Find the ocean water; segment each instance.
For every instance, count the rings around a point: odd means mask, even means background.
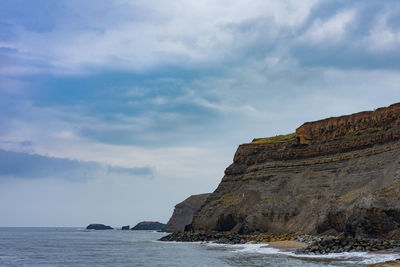
[[[80,228],[0,228],[0,266],[186,266],[294,266],[298,267],[305,266],[361,266],[373,263],[400,258],[399,254],[346,253],[321,256],[300,256],[270,248],[262,248],[263,245],[226,245],[210,243],[192,243],[160,242],[156,240],[166,234],[150,231],[125,231],[115,230],[101,231],[87,230]]]

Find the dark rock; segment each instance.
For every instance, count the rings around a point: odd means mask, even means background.
[[[91,224],[87,226],[86,229],[99,230],[112,230],[113,228],[109,226],[107,226],[103,224]]]
[[[163,230],[169,232],[188,231],[192,230],[189,228],[185,228],[186,226],[191,224],[194,213],[198,211],[201,206],[203,205],[207,198],[211,194],[200,194],[198,195],[193,195],[181,202],[176,205],[172,216]],[[190,227],[192,226],[187,226]]]
[[[130,230],[130,226],[128,225],[126,226],[122,226],[121,230]]]
[[[192,224],[189,224],[184,227],[184,232],[193,232],[194,230]],[[165,231],[165,228],[164,229]]]
[[[234,157],[233,163],[225,170],[225,175],[217,188],[193,216],[192,225],[194,231],[226,231],[243,234],[249,234],[258,232],[278,235],[286,233],[295,234],[346,236],[357,238],[400,238],[400,103],[385,108],[307,123],[298,128],[295,133],[285,136],[255,139],[251,143],[240,145]]]
[[[299,249],[295,252],[298,254],[315,254],[338,253],[345,252],[368,251],[373,251],[386,249],[390,249],[394,251],[399,244],[400,244],[400,240],[388,240],[366,239],[358,239],[342,237],[323,237],[325,236],[319,238],[319,240],[315,241],[306,248]],[[343,246],[342,244],[348,244]]]
[[[160,241],[167,241],[190,242],[211,242],[229,244],[244,244],[249,242],[260,243],[264,243],[272,241],[282,240],[294,240],[294,238],[286,235],[278,236],[274,236],[262,234],[258,235],[240,235],[235,233],[223,232],[207,232],[209,233],[201,232],[175,232],[161,238]]]
[[[143,221],[134,226],[131,230],[160,230],[164,228],[165,226],[166,225],[159,222],[147,221]]]

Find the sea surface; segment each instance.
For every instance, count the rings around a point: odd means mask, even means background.
[[[156,240],[166,234],[150,231],[132,231],[110,230],[102,231],[88,230],[81,228],[0,228],[0,266],[186,266],[294,266],[298,267],[305,266],[361,266],[373,263],[400,258],[399,254],[346,253],[321,256],[300,256],[270,248],[262,248],[263,245],[225,245],[210,243],[192,243],[160,242]]]

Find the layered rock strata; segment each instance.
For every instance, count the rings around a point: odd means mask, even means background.
[[[175,206],[173,214],[169,220],[167,224],[163,229],[165,231],[172,232],[183,231],[187,225],[191,224],[194,213],[198,211],[199,209],[204,203],[209,195],[210,194],[200,194],[198,195],[193,195],[189,197]]]
[[[353,237],[373,237],[400,238],[400,103],[385,108],[312,122],[305,123],[292,134],[267,138],[254,139],[252,143],[240,145],[234,157],[234,161],[225,171],[225,175],[218,187],[207,199],[203,206],[193,217],[192,228],[197,231],[226,231],[242,234],[262,232],[277,235],[286,233],[294,235],[307,234],[316,235],[325,234],[336,235],[343,234]]]

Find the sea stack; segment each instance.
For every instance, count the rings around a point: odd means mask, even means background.
[[[112,230],[113,228],[109,226],[102,224],[91,224],[87,226],[86,229],[91,230],[89,229],[94,230]]]
[[[131,230],[162,230],[165,226],[165,224],[159,222],[149,221],[141,221],[143,222],[139,222],[138,224],[131,228]]]
[[[195,231],[227,231],[240,234],[259,233],[280,234],[343,235],[355,237],[371,237],[400,238],[400,102],[385,108],[305,123],[297,129],[295,133],[267,138],[254,139],[251,143],[240,145],[237,150],[232,164],[225,170],[225,175],[218,187],[208,198],[198,212],[194,215],[192,225]]]

